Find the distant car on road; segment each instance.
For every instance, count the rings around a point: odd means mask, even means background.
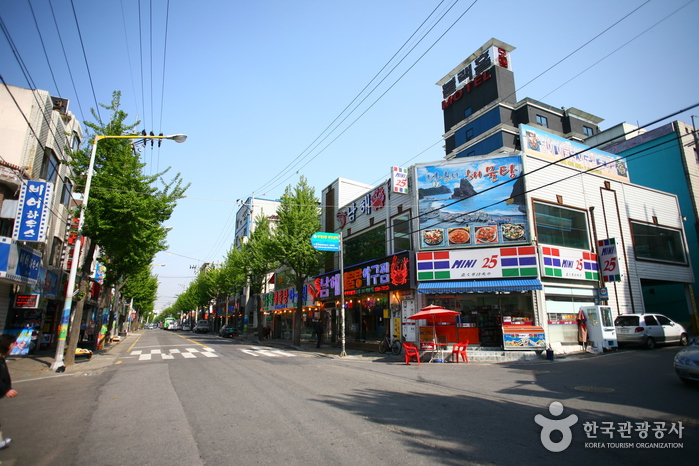
[[[619,345],[641,345],[649,350],[655,348],[658,343],[677,343],[683,346],[688,345],[688,338],[687,333],[684,327],[665,316],[660,314],[624,314],[616,317],[614,322]]]
[[[208,333],[210,330],[209,321],[205,320],[201,320],[199,321],[198,321],[194,328],[194,332],[197,333]]]
[[[676,354],[673,365],[676,373],[681,380],[686,383],[695,383],[699,384],[699,337],[694,339],[689,347],[683,349]]]
[[[239,336],[238,330],[234,327],[236,326],[229,325],[222,327],[219,331],[219,336],[226,338],[231,338]]]

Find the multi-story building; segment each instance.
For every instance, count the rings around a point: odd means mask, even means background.
[[[63,306],[64,291],[61,285],[62,272],[67,268],[68,231],[73,185],[68,148],[79,149],[83,135],[80,123],[68,109],[68,100],[52,96],[46,91],[25,89],[13,86],[0,87],[0,141],[0,197],[2,204],[0,225],[0,330],[15,331],[29,326],[41,331],[40,344],[47,347],[55,345],[56,332]]]
[[[496,39],[491,39],[436,83],[442,88],[442,106],[444,119],[445,159],[449,159],[488,154],[501,149],[519,149],[521,145],[518,128],[520,124],[529,125],[575,141],[580,141],[599,132],[598,125],[603,119],[574,108],[557,108],[529,98],[517,101],[514,75],[510,53],[516,48]]]
[[[403,248],[396,243],[405,240],[416,252],[416,260],[407,267],[416,271],[417,286],[414,292],[387,293],[388,289],[365,286],[351,292],[366,294],[358,308],[346,314],[348,334],[358,339],[376,338],[389,317],[398,317],[394,309],[404,309],[401,334],[414,341],[424,339],[422,330],[410,326],[405,315],[433,303],[459,312],[458,321],[436,327],[439,339],[450,343],[468,339],[472,345],[512,350],[541,349],[548,344],[561,353],[579,350],[578,319],[581,307],[606,305],[605,324],[613,329],[613,318],[620,314],[645,312],[647,285],[658,276],[685,292],[693,279],[679,202],[675,195],[630,183],[628,166],[617,156],[580,144],[586,137],[598,134],[600,118],[576,109],[560,109],[529,99],[517,102],[510,53],[515,48],[492,39],[438,82],[443,91],[445,161],[419,163],[409,168],[407,192],[394,193],[390,184],[365,189],[349,202],[331,202],[330,189],[324,190],[324,204],[339,206],[334,210],[325,208],[323,224],[327,232],[341,232],[346,245],[344,266],[359,283],[375,263]],[[328,282],[325,309],[337,304],[338,285],[332,273],[317,278]],[[647,261],[637,259],[651,250],[654,257]],[[353,304],[355,297],[345,291],[345,300]],[[688,299],[677,305],[690,310]],[[595,341],[598,351],[607,342]],[[424,335],[435,337],[430,329]]]
[[[679,121],[674,121],[649,130],[642,129],[625,123],[618,125],[598,134],[587,140],[586,144],[598,146],[606,151],[624,158],[635,183],[657,189],[677,195],[682,213],[689,253],[689,262],[693,268],[699,268],[699,139],[695,127]],[[696,305],[696,297],[699,292],[699,286],[696,282],[687,288],[667,280],[665,276],[660,275],[643,280],[643,297],[646,312],[660,313],[686,325],[691,323],[695,334],[699,333],[699,318]],[[654,256],[657,251],[654,247],[644,251],[638,251],[636,259],[640,261],[673,260],[668,257],[659,258]],[[691,303],[690,310],[685,306],[685,302]]]

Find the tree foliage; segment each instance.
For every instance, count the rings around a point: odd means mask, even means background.
[[[282,264],[291,269],[297,291],[301,293],[306,280],[319,272],[323,254],[312,247],[310,241],[311,236],[321,230],[320,215],[320,203],[315,194],[314,188],[308,185],[306,178],[302,176],[295,187],[287,186],[277,211],[278,217],[274,237],[274,257]],[[293,344],[299,346],[301,341],[303,301],[299,298],[294,318]]]

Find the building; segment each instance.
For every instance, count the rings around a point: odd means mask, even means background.
[[[578,313],[581,307],[604,305],[608,311],[606,325],[613,328],[613,316],[646,310],[645,285],[659,276],[686,295],[693,278],[678,196],[631,183],[626,162],[615,155],[580,144],[586,138],[598,134],[601,119],[578,109],[559,109],[528,98],[517,102],[510,53],[514,48],[493,38],[440,81],[445,127],[445,160],[418,164],[409,168],[407,192],[394,192],[395,185],[389,182],[366,190],[348,203],[337,202],[330,187],[323,191],[325,206],[338,205],[337,211],[326,207],[322,224],[327,232],[341,232],[345,243],[344,265],[361,283],[366,266],[400,252],[405,244],[415,251],[415,260],[408,267],[416,272],[417,288],[383,296],[362,282],[359,312],[348,312],[348,335],[358,340],[377,339],[380,325],[386,327],[386,318],[401,318],[402,335],[426,348],[434,338],[449,344],[467,340],[473,346],[511,350],[542,350],[549,347],[560,353],[583,349],[578,338]],[[459,311],[458,319],[430,328],[425,321],[413,328],[407,318],[419,309],[432,304]],[[326,289],[338,288],[335,269],[327,267],[328,274],[318,277]],[[326,311],[338,305],[336,298],[323,303]],[[649,261],[638,260],[651,249],[656,257]],[[595,341],[591,345],[600,352],[607,342]],[[345,299],[354,305],[352,295],[345,292]],[[686,299],[680,305],[690,310]]]
[[[606,151],[624,158],[635,183],[657,189],[677,195],[684,220],[686,239],[689,249],[689,261],[693,269],[699,267],[699,168],[698,137],[695,127],[679,121],[675,121],[650,130],[646,130],[624,123],[596,135],[585,143],[598,146]],[[643,282],[642,291],[646,312],[663,314],[693,329],[694,334],[699,333],[696,297],[699,290],[696,282],[687,289],[660,276],[646,278]],[[641,261],[661,260],[654,255],[656,248],[649,248],[636,258]],[[686,303],[692,304],[688,310]]]
[[[436,83],[442,88],[442,106],[444,119],[445,159],[449,159],[488,154],[501,149],[520,149],[521,145],[518,128],[520,124],[530,125],[575,141],[580,141],[599,132],[598,125],[602,119],[576,108],[557,108],[529,98],[517,101],[511,53],[516,48],[496,39],[491,39]]]
[[[2,207],[0,222],[0,292],[0,330],[17,332],[29,326],[39,331],[39,343],[45,347],[55,346],[57,328],[63,307],[64,292],[61,279],[68,265],[69,213],[72,200],[73,183],[67,148],[78,149],[83,138],[80,123],[68,109],[68,100],[51,96],[46,91],[25,89],[13,86],[0,87],[0,107],[4,109],[0,117],[0,138],[3,142],[0,157],[0,200]],[[36,208],[42,205],[44,211],[27,210],[28,205]],[[38,223],[31,222],[35,216],[44,219]],[[16,263],[10,259],[15,256],[20,256]],[[31,265],[26,269],[21,268],[22,263]],[[37,199],[37,192],[45,197]]]

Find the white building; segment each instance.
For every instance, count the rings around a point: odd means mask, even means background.
[[[0,239],[5,254],[30,254],[40,258],[40,265],[31,273],[4,268],[0,273],[0,331],[22,328],[31,325],[43,332],[43,346],[52,346],[55,342],[55,335],[63,304],[63,292],[60,288],[62,271],[66,269],[66,254],[69,206],[72,198],[73,183],[67,148],[78,149],[83,138],[81,125],[68,109],[68,100],[51,96],[45,91],[8,86],[0,88],[0,138],[3,142],[0,151],[0,200],[2,207],[0,222]],[[17,241],[11,238],[17,226],[15,222],[20,190],[30,181],[44,181],[52,185],[52,194],[43,236],[36,241]],[[37,306],[17,307],[18,299],[25,300],[28,295],[38,296]]]

